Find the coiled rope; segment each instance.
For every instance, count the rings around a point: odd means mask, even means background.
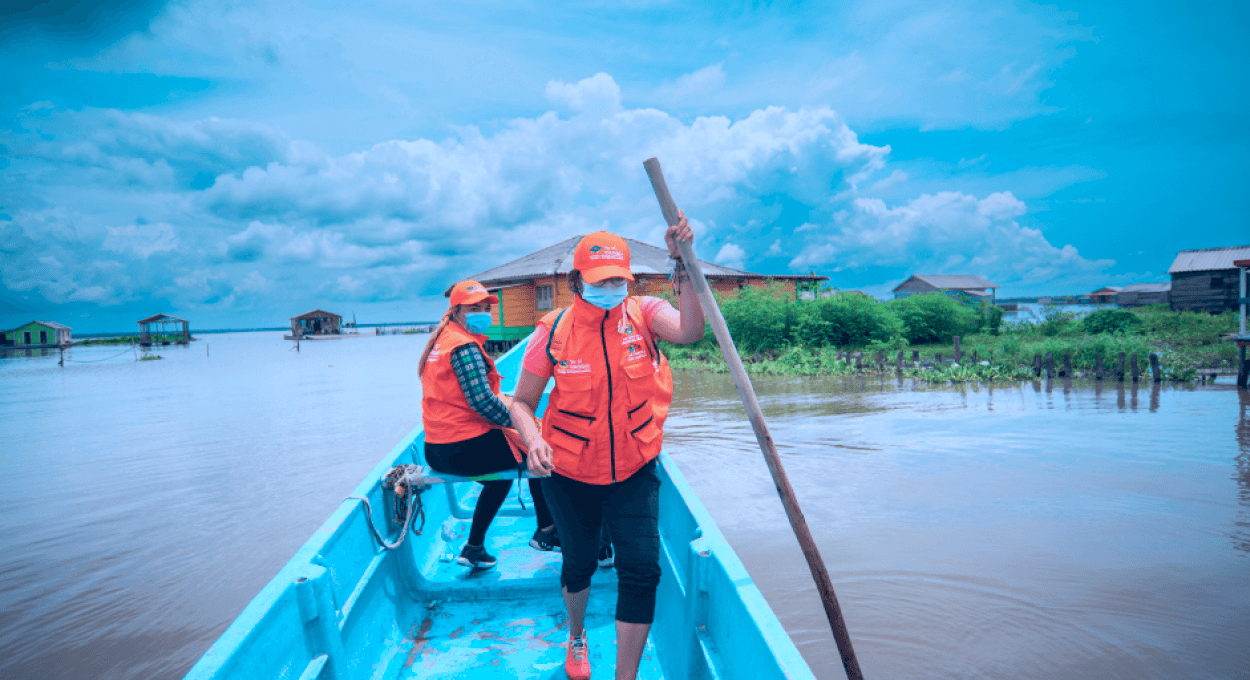
[[[366,509],[366,517],[370,530],[378,542],[387,550],[397,549],[404,542],[415,516],[419,516],[421,521],[420,526],[411,530],[419,536],[423,532],[426,516],[421,495],[430,486],[424,483],[424,466],[409,464],[394,466],[382,479],[382,488],[393,490],[397,505],[401,498],[407,497],[407,512],[400,529],[399,538],[393,542],[387,541],[378,530],[373,521],[371,503],[367,497],[353,495],[349,496],[344,499],[356,499],[362,501]]]

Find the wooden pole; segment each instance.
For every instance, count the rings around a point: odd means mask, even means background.
[[[915,364],[919,363],[920,359],[920,354],[919,350],[912,350],[912,355],[911,359],[914,365]]]
[[[1053,352],[1047,352],[1045,358],[1045,364],[1046,376],[1048,380],[1054,378],[1055,365]]]
[[[1125,362],[1126,356],[1125,352],[1119,352],[1116,371],[1116,377],[1118,382],[1123,382],[1125,375]]]
[[[1153,382],[1157,383],[1161,382],[1161,373],[1159,359],[1157,354],[1152,351],[1149,355],[1149,359],[1151,367],[1152,377]]]
[[[679,241],[678,246],[697,293],[703,309],[725,358],[786,513],[806,560],[819,593],[849,680],[862,680],[863,676],[829,576],[778,454],[757,399],[728,329],[694,252],[693,243]],[[674,225],[679,221],[677,207],[669,191],[658,158],[649,158],[644,164],[667,224]]]
[[[960,348],[960,336],[953,336],[953,344],[954,358],[956,363],[958,364],[962,363],[962,358]]]
[[[1097,380],[1103,380],[1103,376],[1102,353],[1096,353],[1095,358],[1095,368],[1094,366],[1095,378]]]
[[[1136,383],[1139,381],[1140,373],[1137,353],[1132,353],[1130,362],[1131,366],[1131,370],[1132,382]]]
[[[900,350],[897,355],[896,364],[896,370],[901,373],[903,371],[904,353]]]
[[[1073,375],[1071,359],[1071,352],[1065,352],[1063,357],[1064,369],[1064,377],[1071,378]]]
[[[1033,370],[1035,377],[1040,377],[1042,369],[1042,359],[1040,354],[1035,353],[1033,364]]]

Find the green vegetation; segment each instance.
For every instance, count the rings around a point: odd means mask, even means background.
[[[906,375],[930,382],[1013,380],[1032,377],[1034,356],[1052,353],[1057,371],[1069,355],[1074,373],[1090,377],[1100,354],[1104,371],[1114,371],[1120,351],[1126,354],[1126,371],[1130,370],[1129,357],[1136,353],[1142,374],[1149,374],[1149,353],[1157,353],[1165,380],[1192,380],[1199,368],[1220,366],[1236,356],[1236,347],[1224,337],[1236,330],[1236,315],[1171,311],[1165,304],[1131,310],[1100,310],[1078,320],[1074,314],[1053,311],[1039,324],[1003,324],[1002,309],[991,307],[974,308],[944,294],[924,295],[883,302],[848,292],[827,298],[797,302],[779,291],[747,288],[735,297],[720,300],[722,310],[749,373],[832,375],[854,372],[854,359],[845,356],[844,351],[863,352],[864,371],[876,371],[878,352],[883,354],[887,372],[893,372],[899,351],[903,352]],[[728,370],[709,328],[703,341],[690,346],[663,345],[675,369],[722,371]],[[961,336],[962,365],[952,364],[954,335]],[[912,364],[913,350],[919,353],[919,364]]]

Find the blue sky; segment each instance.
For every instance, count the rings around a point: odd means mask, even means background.
[[[160,311],[179,313],[201,328],[283,325],[288,316],[319,306],[374,322],[436,318],[446,304],[440,292],[452,282],[577,233],[603,228],[659,244],[662,224],[640,161],[659,155],[678,203],[695,219],[703,258],[764,273],[823,273],[837,286],[883,295],[911,273],[977,273],[1001,284],[1000,296],[1087,292],[1103,285],[1162,280],[1176,250],[1249,243],[1246,158],[1250,156],[1250,13],[1245,4],[989,3],[378,2],[361,9],[334,2],[9,0],[0,21],[0,327],[46,317],[85,332],[131,329],[134,319]]]

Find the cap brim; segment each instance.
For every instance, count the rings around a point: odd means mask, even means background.
[[[605,279],[617,277],[625,278],[631,282],[635,280],[628,268],[617,266],[602,266],[600,267],[591,268],[581,272],[582,279],[588,283],[596,283]]]
[[[462,305],[470,305],[479,303],[485,301],[495,304],[499,304],[499,298],[485,291],[471,293],[455,304]]]

